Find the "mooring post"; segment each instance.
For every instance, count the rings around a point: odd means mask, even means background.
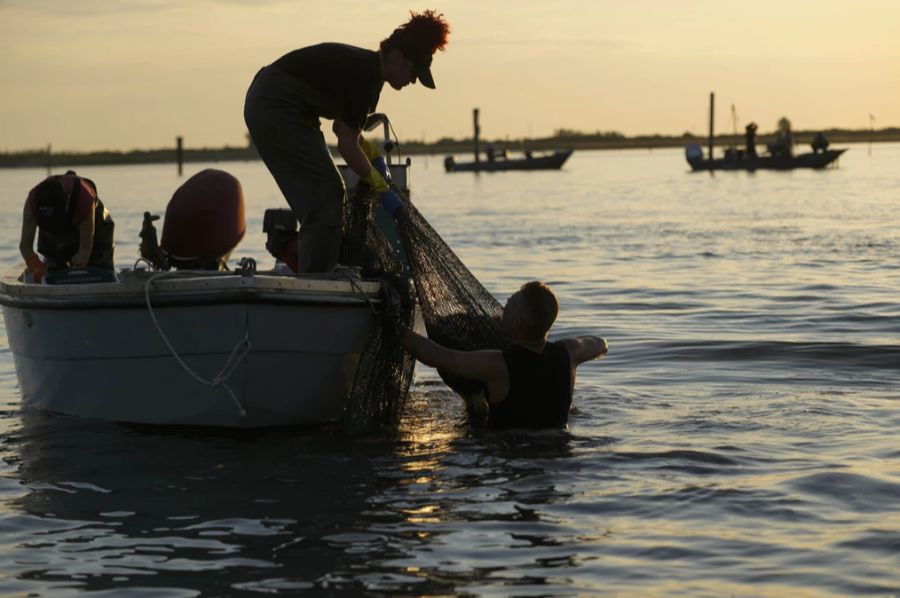
[[[176,136],[176,158],[178,171],[178,175],[182,177],[183,171],[183,136]]]
[[[708,148],[709,160],[713,160],[714,132],[714,92],[710,92],[710,96],[709,119],[709,129]]]
[[[475,164],[479,163],[480,159],[480,147],[479,138],[480,134],[479,117],[479,109],[475,108],[473,111],[474,139],[474,144]]]

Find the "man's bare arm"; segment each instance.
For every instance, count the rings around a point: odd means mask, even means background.
[[[594,336],[583,336],[580,337],[564,339],[561,342],[565,345],[568,350],[572,360],[572,365],[576,366],[587,361],[597,359],[608,352],[608,345],[606,340],[600,337]]]
[[[371,164],[359,145],[360,131],[348,125],[339,119],[335,119],[332,129],[337,137],[338,143],[338,151],[353,171],[362,178],[366,177],[372,169]]]
[[[460,351],[447,348],[429,339],[411,331],[405,331],[401,337],[401,341],[405,348],[418,360],[427,365],[464,378],[479,380],[488,383],[495,382],[506,373],[504,360],[500,351],[489,350],[475,351]]]
[[[38,259],[34,251],[34,242],[37,230],[37,220],[35,214],[35,209],[33,196],[29,196],[26,201],[23,212],[22,227],[19,246],[21,255],[27,261],[34,259]]]

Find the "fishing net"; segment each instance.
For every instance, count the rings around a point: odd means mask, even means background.
[[[411,202],[408,196],[404,197],[405,208],[397,214],[396,223],[409,271],[390,242],[374,224],[372,206],[376,205],[375,194],[363,186],[358,186],[355,194],[349,194],[344,211],[344,241],[341,263],[360,267],[364,277],[378,278],[391,287],[398,298],[397,320],[412,328],[416,298],[429,337],[440,345],[459,350],[502,349],[509,344],[501,324],[502,306],[481,284]],[[412,380],[414,360],[403,348],[392,326],[383,326],[373,329],[357,370],[347,421],[350,428],[354,430],[393,426],[399,418]],[[442,378],[449,386],[465,398],[471,417],[483,418],[486,411],[482,387],[479,383],[438,371]]]
[[[344,423],[351,433],[393,428],[399,419],[413,376],[414,358],[405,351],[391,325],[372,326],[358,365]],[[374,224],[375,193],[359,184],[354,191],[347,193],[343,209],[341,264],[360,270],[363,277],[377,279],[394,289],[399,300],[395,317],[405,325],[413,327],[414,307],[413,293],[408,280],[403,274],[403,268],[388,240]]]
[[[502,306],[482,285],[428,222],[415,206],[410,203],[397,217],[399,232],[405,248],[415,287],[416,295],[429,338],[444,346],[459,350],[501,349],[510,344],[501,324]],[[480,390],[480,385],[439,371],[440,375],[451,388],[464,395]]]

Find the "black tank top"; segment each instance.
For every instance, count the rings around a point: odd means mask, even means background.
[[[567,348],[561,342],[547,342],[541,354],[519,346],[513,346],[503,352],[510,381],[509,393],[506,399],[490,406],[488,424],[491,428],[541,428],[562,427],[567,423],[569,410],[572,402],[571,361]]]

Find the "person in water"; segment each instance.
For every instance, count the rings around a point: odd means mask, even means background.
[[[573,396],[576,368],[582,363],[599,358],[608,352],[607,340],[596,336],[585,336],[548,342],[547,335],[558,314],[558,301],[551,289],[542,282],[532,281],[524,285],[508,299],[503,311],[502,323],[510,337],[511,345],[505,350],[458,351],[446,348],[408,329],[399,330],[401,343],[418,360],[427,365],[463,377],[484,383],[488,405],[488,426],[495,429],[516,428],[550,428],[566,426]]]
[[[30,191],[25,202],[19,248],[34,281],[39,283],[47,273],[66,268],[83,268],[89,266],[114,271],[114,223],[99,197],[94,183],[70,170],[63,175],[49,176]],[[34,242],[36,234],[38,238],[38,252],[44,257],[43,261],[34,250]]]
[[[333,120],[332,130],[336,136],[338,151],[352,170],[380,195],[381,204],[392,215],[402,207],[402,199],[388,186],[389,173],[381,153],[361,136],[368,115],[375,111],[385,81],[397,91],[418,81],[428,88],[435,89],[431,66],[434,53],[445,48],[450,29],[442,14],[427,10],[412,16],[382,41],[377,51],[339,43],[322,43],[289,52],[257,73],[246,95],[244,117],[252,141],[301,225],[298,234],[298,264],[300,272],[328,272],[336,265],[340,253],[342,208],[345,191],[342,179],[333,161],[320,128],[320,118]]]

